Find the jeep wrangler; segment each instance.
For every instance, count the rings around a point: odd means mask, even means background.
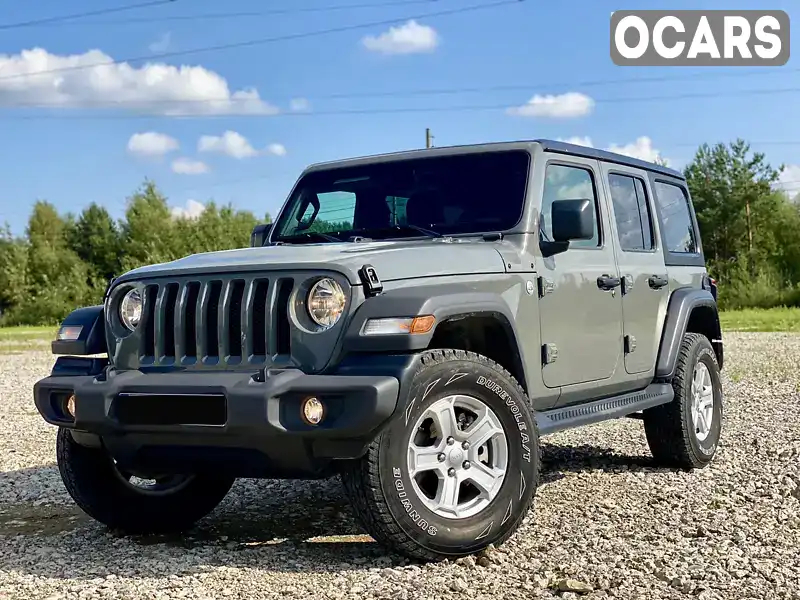
[[[237,478],[340,478],[359,520],[377,542],[415,559],[432,560],[466,555],[503,542],[517,530],[531,507],[540,478],[540,436],[623,416],[640,419],[655,463],[686,469],[706,467],[715,455],[723,422],[722,347],[716,284],[706,271],[697,221],[685,179],[678,171],[625,156],[547,139],[410,151],[313,165],[300,175],[274,223],[254,228],[249,248],[205,253],[133,270],[111,280],[102,305],[80,308],[66,317],[51,348],[58,357],[50,376],[35,383],[35,405],[45,421],[58,427],[57,462],[66,489],[80,508],[97,521],[123,532],[143,534],[184,531],[215,509]]]

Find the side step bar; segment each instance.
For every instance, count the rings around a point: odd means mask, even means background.
[[[572,405],[535,413],[540,435],[544,435],[612,419],[624,417],[649,408],[671,402],[674,397],[674,391],[671,384],[667,383],[652,384],[640,391],[602,399],[582,404]]]

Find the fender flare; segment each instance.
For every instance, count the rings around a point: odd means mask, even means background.
[[[77,309],[71,312],[62,322],[60,327],[71,326],[80,326],[81,330],[77,339],[73,340],[55,340],[51,342],[52,353],[58,355],[67,355],[84,356],[108,353],[105,337],[104,305],[97,305]]]
[[[693,311],[698,308],[709,308],[713,314],[713,319],[708,328],[711,335],[710,341],[717,357],[721,369],[723,364],[723,354],[720,323],[717,304],[709,290],[686,287],[677,289],[673,292],[669,301],[656,364],[655,373],[655,378],[671,380],[675,373],[678,354]]]
[[[427,349],[439,326],[444,322],[476,316],[488,316],[498,321],[513,346],[517,372],[525,379],[519,383],[528,390],[528,376],[525,359],[514,317],[508,305],[499,294],[488,292],[478,292],[464,285],[449,284],[421,286],[392,290],[366,299],[358,308],[350,321],[342,339],[341,351],[343,355],[355,353],[377,353],[381,354],[414,353]],[[419,315],[433,315],[436,319],[433,330],[425,334],[398,334],[366,336],[360,334],[368,319],[396,317],[413,317]]]

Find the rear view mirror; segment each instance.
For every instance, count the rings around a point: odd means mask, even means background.
[[[260,247],[264,245],[264,241],[267,239],[272,227],[272,223],[265,224],[260,224],[255,226],[251,234],[250,243],[250,247]]]
[[[554,201],[551,206],[551,213],[553,242],[567,242],[575,240],[591,239],[594,235],[594,219],[592,202],[588,199],[569,199]]]

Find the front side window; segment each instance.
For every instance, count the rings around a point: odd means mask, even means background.
[[[312,238],[316,241],[345,241],[351,236],[358,235],[378,239],[420,235],[419,228],[446,235],[477,233],[506,230],[515,226],[522,215],[529,167],[529,154],[523,151],[500,151],[485,153],[401,160],[311,172],[300,181],[276,224],[273,241],[300,242]]]
[[[551,207],[554,201],[572,199],[591,199],[594,209],[593,213],[594,221],[594,236],[590,239],[570,241],[570,249],[577,248],[598,247],[600,243],[598,221],[599,223],[597,197],[594,182],[591,171],[585,168],[553,164],[549,164],[546,169],[542,205],[540,219],[540,232],[544,241],[552,241]]]

